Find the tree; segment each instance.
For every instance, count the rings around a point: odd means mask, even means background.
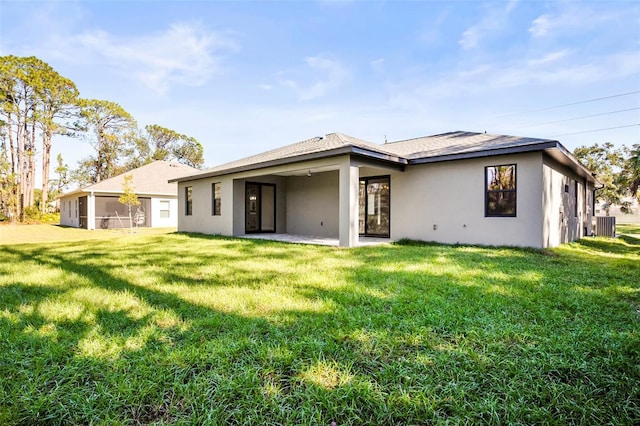
[[[14,215],[23,218],[24,208],[34,206],[35,173],[38,154],[36,147],[37,135],[42,139],[42,190],[44,199],[48,200],[51,143],[53,135],[65,133],[76,106],[78,92],[73,82],[59,74],[45,62],[35,57],[18,57],[9,55],[0,57],[0,115],[3,119],[3,152],[9,164],[11,180],[9,184],[16,200]],[[41,203],[42,209],[46,208],[46,203]]]
[[[74,83],[70,80],[61,76],[46,64],[42,65],[40,78],[37,83],[36,90],[40,107],[37,119],[42,132],[42,200],[48,200],[51,143],[53,134],[69,134],[67,121],[78,115],[78,99],[79,93]],[[45,202],[41,210],[44,214],[47,203]]]
[[[193,138],[185,139],[182,144],[175,146],[172,153],[176,160],[179,162],[195,168],[201,168],[204,162],[203,157],[203,148],[201,144]]]
[[[607,217],[612,204],[621,204],[626,191],[626,189],[621,179],[620,172],[624,164],[624,148],[620,149],[616,149],[612,143],[608,142],[602,145],[596,144],[590,147],[582,146],[575,149],[574,154],[588,169],[595,173],[597,178],[603,182],[603,188],[597,190],[595,194],[596,200],[603,202]]]
[[[629,151],[629,157],[625,160],[623,170],[624,181],[631,195],[635,197],[640,203],[640,144],[634,144],[632,148]]]
[[[119,203],[128,206],[128,214],[129,220],[130,228],[131,232],[133,227],[132,212],[132,207],[137,206],[141,204],[136,195],[134,191],[133,182],[133,175],[129,174],[124,176],[123,189],[123,194],[118,198]]]
[[[131,169],[147,164],[155,160],[176,161],[197,168],[201,167],[204,163],[203,156],[203,147],[195,138],[184,135],[172,130],[156,124],[145,126],[145,131],[139,134],[135,140],[136,154],[131,160],[129,164]]]
[[[49,184],[50,184],[49,192],[53,198],[63,193],[67,188],[70,182],[70,178],[69,167],[64,161],[62,156],[63,155],[59,153],[56,158],[57,164],[55,171],[57,179],[50,180]]]
[[[15,177],[12,183],[16,201],[16,216],[23,217],[24,207],[33,205],[33,196],[35,173],[35,121],[37,102],[34,86],[35,76],[34,70],[41,61],[34,57],[23,58],[11,55],[0,57],[0,110],[5,118],[5,131],[9,146],[11,167],[11,174]]]
[[[81,120],[77,125],[78,129],[92,133],[91,142],[96,151],[95,155],[80,162],[81,176],[93,183],[99,182],[104,179],[114,176],[120,172],[118,161],[132,152],[131,143],[136,127],[136,123],[132,116],[118,104],[110,101],[100,100],[82,100],[80,114]]]
[[[0,220],[4,220],[5,218],[9,218],[13,221],[16,219],[15,215],[16,211],[15,185],[15,177],[11,170],[11,165],[9,161],[6,146],[6,134],[4,130],[6,127],[6,123],[0,121]]]

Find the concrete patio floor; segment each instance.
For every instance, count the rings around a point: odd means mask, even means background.
[[[302,244],[320,245],[329,246],[339,246],[339,238],[332,238],[315,236],[287,234],[265,233],[263,234],[246,234],[241,236],[242,238],[270,240],[275,241]],[[388,238],[360,237],[359,236],[358,247],[375,245],[388,244],[393,241]]]

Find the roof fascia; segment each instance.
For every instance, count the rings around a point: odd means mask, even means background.
[[[117,194],[121,194],[124,192],[121,190],[91,190],[82,189],[71,192],[63,194],[56,198],[65,198],[71,196],[86,194],[93,194],[99,196],[105,194],[110,195]],[[175,193],[165,193],[143,192],[134,192],[138,196],[151,196],[174,197],[177,193],[177,189]]]
[[[547,141],[539,143],[521,146],[475,151],[462,153],[412,159],[408,160],[410,165],[417,164],[422,164],[442,162],[448,161],[468,159],[501,155],[524,153],[545,150],[545,149],[556,148],[559,143],[558,141]]]
[[[572,169],[580,176],[597,185],[602,185],[603,183],[597,176],[597,175],[585,167],[573,154],[560,144],[558,146],[552,149],[545,150],[549,155],[551,157],[562,164]]]

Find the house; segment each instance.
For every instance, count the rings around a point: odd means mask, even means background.
[[[618,204],[608,205],[602,201],[596,201],[595,208],[595,215],[600,216],[612,216],[616,218],[616,223],[621,224],[640,224],[640,202],[633,196],[622,197],[623,204]]]
[[[123,192],[124,175],[133,175],[131,184],[141,204],[133,208],[134,225],[141,227],[176,227],[178,222],[177,191],[177,183],[168,183],[168,180],[198,172],[199,170],[182,164],[163,161],[154,162],[122,174],[59,196],[60,206],[60,225],[90,229],[101,229],[129,227],[128,207],[117,201]]]
[[[405,238],[450,243],[521,246],[544,248],[575,240],[591,233],[593,193],[598,181],[571,153],[555,140],[456,131],[443,134],[388,143],[374,144],[339,133],[309,139],[170,181],[178,183],[178,231],[239,236],[255,233],[271,233],[338,238],[340,246],[351,247],[368,237],[399,239]]]

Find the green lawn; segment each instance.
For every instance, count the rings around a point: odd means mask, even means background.
[[[116,234],[68,230],[71,242],[12,243],[5,228],[0,246],[0,424],[122,424],[175,423],[198,424],[397,424],[464,423],[638,424],[640,420],[640,239],[626,235],[616,239],[591,238],[550,251],[434,245],[393,245],[346,249],[169,233]]]

